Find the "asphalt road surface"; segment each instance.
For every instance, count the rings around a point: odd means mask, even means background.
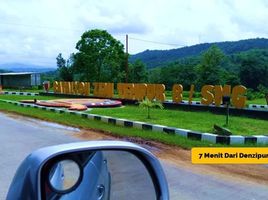
[[[7,191],[17,168],[21,162],[29,153],[38,148],[46,146],[77,141],[80,141],[73,135],[79,131],[79,130],[55,124],[27,118],[15,117],[0,113],[0,145],[1,149],[0,154],[0,199],[5,199]],[[268,187],[257,183],[245,181],[237,181],[222,179],[210,175],[200,174],[165,162],[161,162],[165,171],[169,185],[171,200],[224,200],[228,199],[243,200],[261,200],[268,199]]]

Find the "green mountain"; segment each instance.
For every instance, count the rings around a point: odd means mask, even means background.
[[[180,60],[180,59],[189,57],[198,56],[208,49],[211,45],[217,45],[224,53],[228,55],[241,52],[247,51],[253,49],[268,49],[268,39],[262,38],[258,38],[254,39],[250,39],[237,41],[227,42],[206,43],[183,47],[181,48],[169,50],[147,50],[143,52],[130,56],[130,62],[134,62],[136,60],[140,60],[147,65],[149,69],[165,65],[165,64]]]
[[[20,72],[38,72],[40,73],[52,71],[56,70],[56,68],[52,66],[43,66],[30,64],[14,63],[6,63],[4,64],[0,64],[0,69],[5,71]]]

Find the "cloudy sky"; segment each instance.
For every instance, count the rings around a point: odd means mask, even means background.
[[[192,45],[200,43],[223,41],[231,41],[243,39],[261,37],[268,38],[268,27],[267,23],[268,15],[268,0],[172,0],[9,0],[0,0],[0,64],[7,63],[17,63],[32,64],[46,66],[55,66],[55,57],[61,52],[66,59],[71,53],[75,51],[75,45],[84,31],[97,28],[106,30],[125,45],[125,35],[129,34],[129,53],[134,54],[149,49],[169,49]]]

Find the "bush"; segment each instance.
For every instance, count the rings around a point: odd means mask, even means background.
[[[260,92],[256,91],[252,90],[254,89],[249,88],[248,90],[247,88],[247,91],[246,95],[248,100],[252,100],[256,99],[263,98],[265,97],[265,93]]]
[[[260,86],[259,84],[257,88],[259,92],[264,94],[264,95],[268,94],[268,88],[260,84]]]
[[[163,106],[161,102],[155,101],[156,100],[151,101],[146,97],[143,101],[139,102],[139,106],[140,108],[144,108],[147,109],[147,118],[149,119],[151,118],[150,113],[150,109],[153,108],[158,108],[163,109]]]

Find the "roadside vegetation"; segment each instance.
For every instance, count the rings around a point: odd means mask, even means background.
[[[159,83],[165,85],[167,91],[171,91],[174,84],[181,84],[185,92],[189,91],[191,84],[195,85],[196,97],[198,97],[198,93],[204,85],[231,85],[232,87],[240,84],[248,88],[247,95],[248,100],[260,99],[264,99],[268,92],[268,83],[267,79],[268,73],[268,49],[258,45],[266,42],[261,40],[243,41],[238,42],[236,48],[227,45],[220,45],[212,44],[203,46],[199,46],[200,49],[192,55],[190,52],[186,53],[190,48],[178,49],[185,52],[184,56],[177,57],[175,53],[169,56],[169,60],[165,55],[166,51],[154,51],[154,54],[158,52],[159,56],[154,56],[144,53],[148,57],[140,57],[140,60],[124,53],[124,47],[122,43],[114,38],[106,30],[93,29],[83,33],[76,45],[77,53],[72,53],[68,59],[63,58],[60,52],[57,57],[57,70],[54,75],[50,74],[45,76],[48,80],[52,80],[48,77],[54,77],[54,80],[69,81],[108,82],[118,83],[126,81],[130,83]],[[246,49],[244,47],[252,45],[252,42],[256,42],[254,47]],[[132,61],[128,63],[128,70],[126,70],[126,61]],[[168,59],[164,62],[158,59]],[[146,60],[150,62],[141,62]],[[168,98],[171,96],[167,93]],[[154,63],[154,66],[150,65]]]
[[[226,120],[225,115],[219,115],[208,112],[194,112],[177,110],[163,109],[151,109],[151,118],[147,118],[147,114],[145,110],[140,109],[135,106],[127,106],[120,108],[109,108],[103,109],[99,108],[95,108],[88,112],[90,113],[127,119],[138,121],[149,122],[147,123],[157,124],[180,128],[210,133],[214,131],[213,128],[214,124],[224,126]],[[243,117],[233,116],[229,116],[229,124],[227,128],[235,135],[268,135],[268,122],[265,120],[255,119]]]
[[[225,122],[225,115],[219,115],[208,112],[194,112],[177,110],[163,109],[157,109],[151,108],[150,110],[151,118],[148,118],[148,114],[146,109],[142,109],[137,106],[126,106],[118,108],[95,108],[87,112],[94,114],[96,114],[120,118],[151,123],[186,129],[203,132],[214,132],[213,127],[215,123],[220,126],[224,126]],[[232,114],[229,118],[229,124],[227,128],[235,135],[268,135],[268,122],[264,120],[248,118],[240,116],[232,116]],[[43,96],[28,96],[6,95],[1,95],[0,99],[12,100],[14,101],[27,100],[31,100],[35,99],[40,100],[45,100],[56,99],[59,97]],[[8,110],[10,106],[9,104],[3,104],[3,106],[8,106],[8,108],[2,107],[2,105],[0,109]],[[36,112],[40,112],[40,110],[34,110],[32,110]],[[107,125],[112,128],[114,125]],[[102,130],[100,125],[99,130]]]
[[[137,54],[139,59],[124,53],[124,45],[105,30],[95,29],[84,32],[76,44],[76,53],[71,53],[69,58],[64,58],[60,52],[56,58],[57,70],[48,72],[42,74],[42,81],[47,80],[52,81],[78,81],[99,82],[109,82],[118,83],[126,81],[130,83],[160,83],[166,85],[166,93],[167,99],[171,99],[171,92],[173,84],[181,84],[184,89],[184,99],[187,100],[187,94],[192,84],[195,85],[195,91],[194,100],[200,100],[200,89],[205,85],[244,85],[247,89],[247,94],[248,104],[267,104],[265,97],[268,93],[268,57],[267,40],[263,39],[256,39],[225,43],[196,45],[188,48],[175,49],[167,56],[167,51],[146,51],[140,54]],[[128,69],[126,72],[126,64],[128,60]]]
[[[112,135],[124,138],[131,137],[141,138],[145,140],[151,140],[164,143],[169,145],[173,145],[181,147],[187,149],[194,147],[199,147],[203,146],[204,147],[222,146],[224,145],[213,144],[209,142],[203,141],[190,140],[184,137],[178,135],[174,135],[164,134],[163,133],[144,130],[133,128],[128,128],[115,125],[108,124],[104,122],[82,118],[79,116],[65,113],[61,114],[34,108],[29,108],[17,106],[8,103],[0,102],[0,111],[11,113],[15,113],[21,115],[58,123],[69,126],[99,131]]]
[[[187,101],[189,88],[193,83],[195,86],[195,91],[199,91],[205,85],[229,85],[233,86],[241,84],[248,88],[247,93],[247,104],[267,104],[265,97],[268,93],[268,49],[257,49],[243,50],[236,52],[228,53],[218,46],[212,44],[195,56],[180,58],[175,61],[169,62],[150,68],[144,64],[141,60],[134,60],[128,63],[128,70],[126,70],[126,64],[129,60],[129,55],[124,52],[124,47],[122,43],[114,38],[105,30],[94,29],[85,31],[76,45],[76,53],[71,53],[70,57],[65,60],[60,52],[56,59],[58,69],[54,72],[48,72],[42,75],[42,81],[47,80],[52,81],[75,81],[102,82],[109,82],[118,83],[126,81],[130,83],[160,83],[166,85],[166,94],[167,100],[172,100],[172,86],[175,84],[182,84],[184,88],[183,96],[183,100]],[[145,102],[143,106],[147,108],[147,111],[134,106],[127,106],[122,108],[102,109],[94,109],[88,112],[91,113],[140,121],[156,124],[158,124],[204,132],[213,132],[214,123],[222,127],[225,123],[225,116],[213,114],[208,112],[189,112],[178,110],[168,110],[154,109]],[[217,146],[206,142],[200,142],[187,139],[179,136],[140,130],[133,128],[127,128],[116,126],[93,120],[83,119],[81,117],[67,114],[60,114],[47,111],[21,107],[0,102],[0,110],[7,112],[12,112],[28,116],[82,128],[88,128],[102,131],[122,137],[140,137],[144,139],[159,141],[168,144],[180,146],[184,148],[189,148],[195,146]],[[228,127],[234,135],[268,135],[268,125],[267,121],[241,117],[230,116]],[[56,97],[46,96],[28,96],[0,95],[0,99],[6,99],[15,101],[32,99],[43,100],[56,99]],[[193,100],[200,101],[201,99],[199,92],[195,92]],[[40,88],[35,88],[32,90],[21,90],[19,91],[40,92]]]
[[[132,137],[136,138],[140,138],[144,140],[150,140],[180,147],[186,149],[190,149],[193,147],[221,147],[225,146],[229,147],[236,146],[243,146],[245,145],[230,145],[214,144],[207,141],[199,141],[188,139],[184,137],[177,135],[173,135],[157,132],[133,128],[129,128],[115,125],[111,125],[104,122],[82,118],[79,116],[66,113],[61,114],[49,111],[33,108],[16,106],[8,103],[0,102],[0,111],[8,113],[13,113],[25,116],[58,123],[60,124],[96,131],[100,131],[106,134],[128,139]],[[260,145],[248,144],[246,146],[264,146],[266,145]]]
[[[147,110],[147,119],[151,119],[151,115],[150,112],[152,108],[158,108],[162,109],[164,108],[161,102],[151,101],[147,98],[143,100],[144,101],[139,102],[139,107]]]

